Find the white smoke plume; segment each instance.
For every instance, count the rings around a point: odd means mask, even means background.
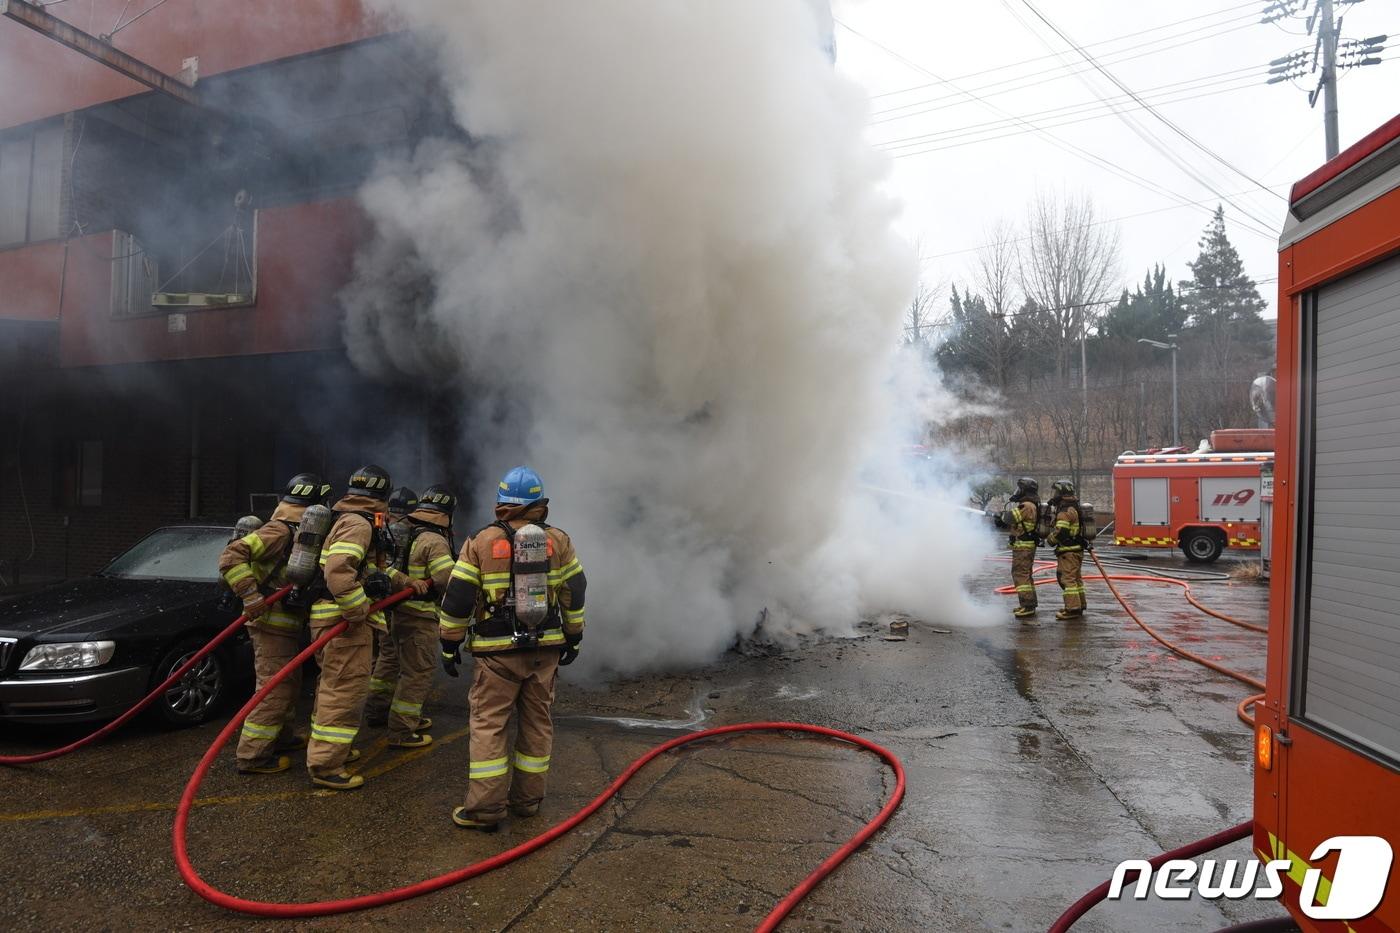
[[[458,122],[473,139],[424,143],[408,163],[389,166],[361,194],[378,236],[359,258],[357,281],[347,292],[347,340],[355,362],[372,371],[462,375],[474,453],[489,477],[523,461],[543,474],[554,520],[574,537],[589,577],[589,630],[579,667],[628,671],[704,662],[750,631],[766,607],[766,631],[846,630],[865,612],[900,609],[946,625],[985,620],[963,594],[958,578],[977,566],[982,538],[921,498],[872,498],[864,485],[889,485],[870,465],[900,460],[901,428],[918,420],[914,396],[895,376],[901,320],[918,273],[913,251],[891,229],[897,207],[879,190],[887,165],[863,140],[865,96],[831,67],[816,18],[805,0],[596,0],[592,2],[372,0],[419,35],[434,52]],[[468,503],[491,495],[482,488],[462,491]]]

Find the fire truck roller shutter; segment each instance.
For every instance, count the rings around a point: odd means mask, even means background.
[[[1152,525],[1165,526],[1169,524],[1169,515],[1168,480],[1164,477],[1159,478],[1132,478],[1132,490],[1133,524],[1138,525]]]
[[[1305,339],[1303,357],[1312,363],[1301,384],[1312,389],[1313,399],[1303,399],[1303,412],[1313,411],[1311,423],[1303,423],[1305,494],[1312,504],[1310,529],[1306,509],[1301,510],[1299,540],[1312,544],[1301,556],[1299,623],[1304,627],[1298,645],[1294,714],[1395,762],[1400,759],[1400,576],[1395,570],[1400,551],[1400,257],[1393,257],[1320,288],[1304,306]],[[1311,471],[1306,453],[1312,447]]]

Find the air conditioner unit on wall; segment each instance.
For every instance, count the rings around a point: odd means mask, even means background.
[[[159,264],[134,235],[124,231],[112,230],[111,315],[115,318],[151,313],[151,297],[157,287],[159,276]]]

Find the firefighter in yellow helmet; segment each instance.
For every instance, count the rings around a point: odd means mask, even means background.
[[[353,473],[346,494],[332,508],[336,518],[322,546],[319,558],[325,593],[313,604],[310,615],[313,640],[344,618],[349,627],[317,652],[316,659],[320,668],[307,755],[307,768],[313,784],[339,790],[360,788],[364,778],[346,771],[344,765],[360,756],[351,746],[358,733],[369,688],[374,630],[387,630],[387,620],[382,612],[369,612],[373,601],[410,585],[420,597],[429,590],[426,580],[413,580],[398,570],[383,571],[389,559],[382,531],[391,485],[388,472],[371,464]]]
[[[1018,599],[1018,607],[1012,612],[1016,619],[1031,621],[1037,612],[1038,600],[1033,574],[1037,546],[1040,542],[1037,531],[1039,516],[1038,482],[1030,476],[1017,479],[1017,488],[999,522],[1008,531],[1011,554],[1011,572]]]
[[[1074,485],[1068,480],[1057,480],[1052,487],[1052,495],[1049,504],[1055,513],[1055,526],[1045,542],[1054,548],[1057,561],[1057,580],[1063,592],[1064,609],[1056,614],[1057,621],[1082,617],[1085,610],[1085,591],[1082,576],[1083,551],[1086,542],[1082,536],[1081,517]]]
[[[231,540],[219,558],[219,574],[242,601],[254,655],[256,684],[259,688],[301,651],[307,609],[288,606],[284,601],[267,606],[265,597],[286,584],[285,567],[298,526],[307,507],[324,501],[331,489],[316,473],[299,473],[289,481],[269,521],[251,533]],[[244,774],[278,773],[290,767],[289,757],[279,753],[305,747],[307,738],[292,731],[301,681],[300,667],[264,698],[244,719],[236,754],[237,771]]]
[[[451,524],[457,498],[444,486],[434,485],[412,499],[412,509],[395,526],[395,566],[414,580],[426,581],[431,588],[426,595],[405,601],[393,609],[390,632],[380,640],[380,653],[371,678],[366,718],[371,725],[388,725],[388,746],[414,749],[431,744],[431,720],[423,715],[423,704],[430,690],[438,661],[438,603],[447,587],[454,562]]]
[[[526,466],[512,469],[499,484],[494,523],[476,532],[460,551],[439,614],[443,664],[449,675],[456,676],[463,641],[476,659],[470,692],[469,779],[464,805],[453,810],[452,819],[459,826],[493,832],[508,811],[520,817],[535,816],[544,797],[553,739],[551,712],[559,666],[571,663],[577,657],[584,626],[585,576],[568,534],[545,524],[549,508],[540,476]],[[508,748],[506,731],[512,713],[517,718],[514,750]]]

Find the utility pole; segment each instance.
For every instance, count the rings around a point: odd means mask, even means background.
[[[1176,447],[1180,446],[1179,431],[1179,416],[1177,366],[1177,352],[1179,348],[1177,342],[1178,334],[1168,334],[1168,339],[1172,342],[1168,343],[1146,338],[1139,338],[1138,343],[1147,344],[1156,348],[1171,351],[1172,377],[1172,446]]]
[[[1324,98],[1324,116],[1326,155],[1328,161],[1339,154],[1339,139],[1336,64],[1336,57],[1338,37],[1334,21],[1332,0],[1319,0],[1321,17],[1319,36],[1322,58],[1322,71],[1320,80]]]
[[[1078,309],[1080,329],[1081,382],[1082,394],[1082,421],[1087,431],[1088,419],[1087,357],[1086,343],[1085,308],[1082,306]]]
[[[1335,16],[1335,6],[1354,6],[1364,0],[1270,0],[1265,5],[1261,22],[1277,24],[1286,19],[1306,18],[1304,31],[1311,37],[1316,26],[1317,38],[1313,46],[1297,50],[1270,62],[1268,84],[1299,80],[1311,74],[1318,74],[1318,82],[1308,96],[1310,107],[1315,107],[1319,97],[1323,98],[1326,158],[1330,160],[1340,151],[1337,85],[1338,72],[1354,68],[1381,64],[1385,60],[1380,57],[1390,37],[1384,34],[1358,39],[1341,39],[1342,20]]]

